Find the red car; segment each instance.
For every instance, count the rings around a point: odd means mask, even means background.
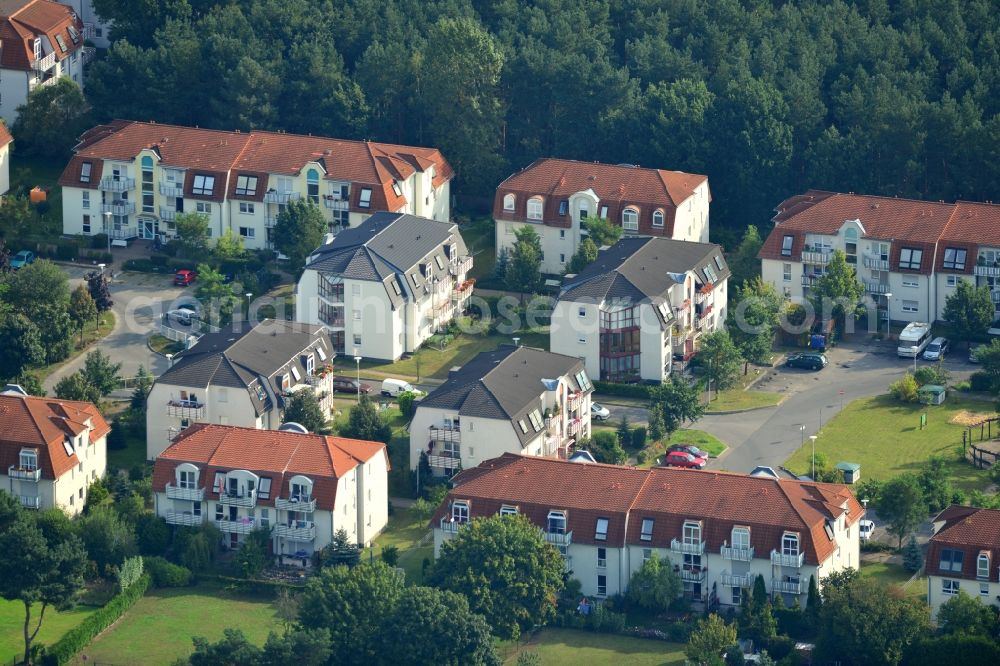
[[[692,455],[693,454],[683,451],[672,451],[667,454],[663,461],[663,466],[673,466],[697,469],[704,469],[707,463],[706,458]]]
[[[190,285],[196,281],[197,277],[196,271],[185,269],[180,269],[175,272],[174,285],[179,286],[186,286]]]

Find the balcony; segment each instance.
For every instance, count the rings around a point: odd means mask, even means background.
[[[349,201],[344,199],[336,198],[331,195],[324,196],[324,206],[329,209],[336,210],[349,210]]]
[[[748,562],[754,558],[754,547],[742,548],[723,546],[722,545],[720,553],[723,559]]]
[[[132,178],[124,178],[104,177],[99,184],[99,190],[117,193],[130,191],[135,189],[135,180]]]
[[[109,234],[112,239],[119,240],[129,240],[138,237],[138,228],[125,225],[118,228],[113,228]]]
[[[31,509],[40,509],[40,498],[37,496],[31,496],[19,495],[18,497],[20,502],[23,507]]]
[[[740,575],[723,572],[721,576],[721,582],[724,586],[748,588],[752,587],[754,578],[754,576],[749,573]]]
[[[168,197],[179,198],[183,197],[183,187],[180,185],[161,181],[159,184],[159,193]]]
[[[201,514],[194,514],[190,512],[167,512],[163,516],[167,523],[173,525],[194,526],[201,525],[204,521],[204,516]]]
[[[316,499],[304,495],[299,497],[294,496],[287,498],[277,498],[275,502],[275,508],[278,510],[283,510],[309,513],[315,511],[316,507]]]
[[[269,191],[264,193],[264,202],[271,204],[286,204],[290,201],[299,200],[301,197],[299,193],[295,192],[283,192]]]
[[[174,418],[203,419],[205,415],[205,407],[204,403],[188,400],[169,400],[167,404],[167,415]]]
[[[265,215],[265,224],[266,228],[273,228],[277,225],[278,216],[276,215]]]
[[[804,553],[801,552],[796,555],[783,554],[776,551],[777,550],[772,550],[771,555],[771,561],[772,565],[799,568],[803,567],[804,557]]]
[[[256,490],[252,490],[245,492],[237,492],[225,491],[221,493],[218,502],[224,505],[243,507],[252,507],[256,505],[257,496],[256,495]]]
[[[996,266],[978,265],[974,267],[974,275],[982,277],[1000,277],[1000,267]]]
[[[110,213],[119,216],[127,216],[135,213],[135,203],[127,201],[118,201],[110,204],[102,204],[102,213]]]
[[[435,426],[433,425],[429,427],[429,437],[432,442],[447,442],[460,443],[461,439],[461,432],[458,427],[448,426]]]
[[[550,543],[557,546],[569,546],[572,542],[572,531],[562,533],[560,532],[541,531],[542,535],[546,542]]]
[[[872,294],[884,294],[889,293],[889,285],[886,283],[866,281],[864,284],[866,292]]]
[[[325,315],[321,309],[319,315],[319,319],[326,325],[333,328],[344,328],[345,324],[345,320],[343,316],[338,317],[334,316]]]
[[[882,260],[884,259],[868,256],[864,256],[863,265],[867,268],[883,271],[887,271],[890,270],[890,264],[888,260]]]
[[[311,541],[315,539],[316,531],[315,523],[306,521],[294,521],[290,524],[280,523],[275,526],[274,531],[277,536],[296,541]]]
[[[51,78],[38,80],[38,79],[29,82],[29,91],[33,90],[37,88],[55,85],[59,81],[59,77],[49,77]]]
[[[451,274],[456,276],[468,273],[472,269],[473,263],[473,258],[468,256],[464,257],[461,257],[449,267],[449,271]]]
[[[244,534],[248,534],[255,529],[255,524],[253,520],[248,518],[243,520],[216,520],[216,525],[220,531],[228,533]]]
[[[776,592],[797,595],[802,594],[802,582],[799,580],[786,580],[772,579],[771,589],[772,593]]]
[[[338,304],[344,304],[344,291],[342,283],[334,284],[324,284],[324,280],[320,279],[318,291],[319,296],[331,303]]]
[[[569,395],[566,401],[566,409],[569,411],[573,411],[580,407],[582,403],[583,395],[580,391]]]
[[[41,469],[37,467],[22,467],[15,465],[11,465],[8,469],[8,477],[14,479],[38,482],[41,476]]]
[[[170,484],[166,484],[166,495],[168,499],[184,500],[191,501],[203,501],[205,492],[204,488],[186,488],[177,486]]]
[[[427,459],[430,467],[440,469],[459,469],[461,466],[461,460],[458,454],[446,451],[442,451],[440,455],[428,454]]]
[[[704,568],[684,569],[682,568],[679,573],[682,581],[697,583],[704,583],[706,578],[706,571]]]
[[[86,22],[88,23],[84,23],[82,36],[84,40],[93,40],[95,37],[95,25],[92,23]]]
[[[167,221],[171,222],[176,221],[177,211],[171,208],[164,206],[159,206],[159,215],[162,221]]]
[[[441,518],[440,523],[440,529],[448,535],[455,535],[461,527],[467,524],[467,521],[455,521],[450,517],[446,516]]]
[[[475,282],[475,279],[470,279],[455,287],[452,293],[451,297],[454,302],[460,303],[468,299],[472,295]]]
[[[576,436],[581,432],[583,423],[582,419],[578,418],[570,420],[567,425],[567,436]]]
[[[705,550],[705,542],[701,541],[693,543],[682,542],[672,538],[670,546],[671,551],[675,553],[688,554],[703,555]]]
[[[32,69],[39,72],[45,72],[52,68],[56,62],[56,56],[54,51],[45,56],[37,59],[32,62]]]
[[[801,262],[820,265],[825,265],[829,263],[833,255],[832,251],[803,251],[801,257]]]
[[[822,275],[806,274],[801,276],[801,285],[805,287],[812,287],[817,279]]]
[[[80,52],[81,60],[82,64],[86,64],[92,61],[96,56],[96,48],[88,46],[83,46]]]

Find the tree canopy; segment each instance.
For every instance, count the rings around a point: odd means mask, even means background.
[[[946,297],[943,318],[951,324],[955,338],[962,341],[974,341],[985,335],[994,318],[995,310],[991,295],[990,287],[986,285],[978,286],[967,280],[959,279],[955,291]]]
[[[294,274],[300,272],[305,264],[306,257],[320,245],[327,230],[327,224],[320,209],[314,203],[299,200],[289,202],[283,211],[279,214],[273,233],[275,248],[288,257],[289,265]]]

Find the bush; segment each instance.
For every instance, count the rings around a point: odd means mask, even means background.
[[[397,546],[386,546],[381,553],[381,558],[389,567],[394,567],[398,564],[399,550]]]
[[[67,632],[63,637],[49,648],[44,658],[44,663],[48,665],[57,665],[69,663],[77,653],[88,645],[99,634],[116,621],[144,595],[151,582],[149,575],[144,575],[126,590],[116,596],[107,604],[84,620],[76,627]]]
[[[137,582],[143,574],[144,570],[144,562],[142,556],[134,556],[124,560],[118,571],[117,576],[119,588],[120,591],[125,591]]]
[[[954,385],[953,389],[963,392],[968,392],[972,390],[970,381],[960,381]]]
[[[618,634],[624,632],[626,624],[626,619],[624,613],[618,613],[608,609],[603,605],[598,605],[593,610],[589,618],[589,627],[592,631],[602,633],[611,633]]]
[[[55,254],[57,259],[63,261],[72,261],[77,258],[79,249],[75,243],[70,243],[62,242],[57,244]]]
[[[969,381],[972,391],[991,391],[992,387],[992,380],[989,374],[982,371],[976,371],[970,375]]]
[[[918,385],[916,380],[912,374],[907,371],[901,379],[889,385],[888,389],[890,394],[898,400],[904,402],[913,403],[917,402],[919,398]]]
[[[631,435],[632,440],[631,445],[632,449],[640,450],[645,447],[647,438],[647,428],[639,426],[633,429]]]
[[[162,557],[157,556],[144,558],[144,563],[146,571],[151,578],[154,585],[159,588],[184,587],[191,584],[193,574],[189,569],[171,562]]]
[[[922,366],[914,374],[914,378],[919,386],[923,386],[929,384],[933,384],[938,382],[938,373],[934,367],[928,366]]]
[[[412,417],[415,409],[414,405],[416,394],[409,391],[403,391],[397,397],[397,402],[400,410],[403,417],[408,419]]]
[[[165,255],[161,254],[152,254],[149,258],[150,262],[155,266],[166,267],[169,258]]]
[[[675,621],[667,627],[667,633],[671,642],[686,643],[689,641],[692,630],[691,624],[679,621]]]
[[[163,268],[156,265],[148,258],[140,258],[136,259],[130,259],[124,262],[122,267],[124,271],[145,272],[164,272]]]
[[[623,384],[598,381],[594,381],[594,391],[606,395],[646,399],[650,398],[650,386],[643,384]]]
[[[90,242],[90,247],[93,249],[106,250],[108,246],[108,239],[107,234],[103,233],[99,233],[92,236]]]

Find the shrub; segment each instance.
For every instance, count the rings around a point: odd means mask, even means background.
[[[679,621],[675,621],[667,627],[667,633],[671,642],[684,643],[688,643],[692,629],[691,625],[687,623]]]
[[[589,628],[594,632],[607,633],[620,633],[624,632],[626,621],[625,615],[608,609],[602,605],[598,605],[593,610],[590,616]]]
[[[607,395],[645,399],[650,398],[650,386],[643,384],[622,384],[598,381],[593,381],[595,392]]]
[[[92,236],[90,242],[90,247],[93,249],[106,250],[108,246],[108,239],[107,234],[103,233],[99,233]]]
[[[889,392],[899,401],[912,403],[917,402],[919,398],[918,385],[916,380],[912,374],[907,371],[901,379],[889,385]]]
[[[930,366],[922,366],[914,374],[914,378],[919,386],[923,386],[929,384],[937,383],[938,379],[938,374],[935,368]]]
[[[150,262],[155,266],[166,267],[168,260],[168,256],[161,254],[152,254],[149,258]]]
[[[138,581],[144,573],[144,564],[142,556],[133,556],[125,559],[118,570],[117,575],[118,583],[120,591],[125,591]]]
[[[412,417],[414,412],[414,405],[416,394],[409,391],[403,391],[397,397],[397,402],[400,410],[403,417],[408,419]]]
[[[956,383],[953,388],[959,391],[964,392],[968,392],[972,390],[970,381],[961,381]]]
[[[643,449],[645,446],[647,438],[647,428],[639,426],[633,429],[631,433],[632,441],[630,446],[634,449]]]
[[[62,242],[57,244],[56,249],[56,258],[62,261],[71,261],[77,258],[79,247],[74,243],[68,243]]]
[[[173,563],[162,557],[157,556],[144,558],[144,563],[146,571],[151,578],[154,585],[159,588],[182,587],[189,585],[192,580],[192,572],[185,567]]]
[[[976,371],[970,375],[969,381],[972,391],[990,391],[992,388],[992,380],[989,374],[982,371]]]
[[[138,258],[136,259],[129,259],[123,263],[123,270],[127,271],[144,272],[154,272],[163,271],[162,267],[157,267],[149,258]]]
[[[381,558],[389,567],[394,567],[398,564],[399,550],[397,546],[386,546],[381,553]]]

